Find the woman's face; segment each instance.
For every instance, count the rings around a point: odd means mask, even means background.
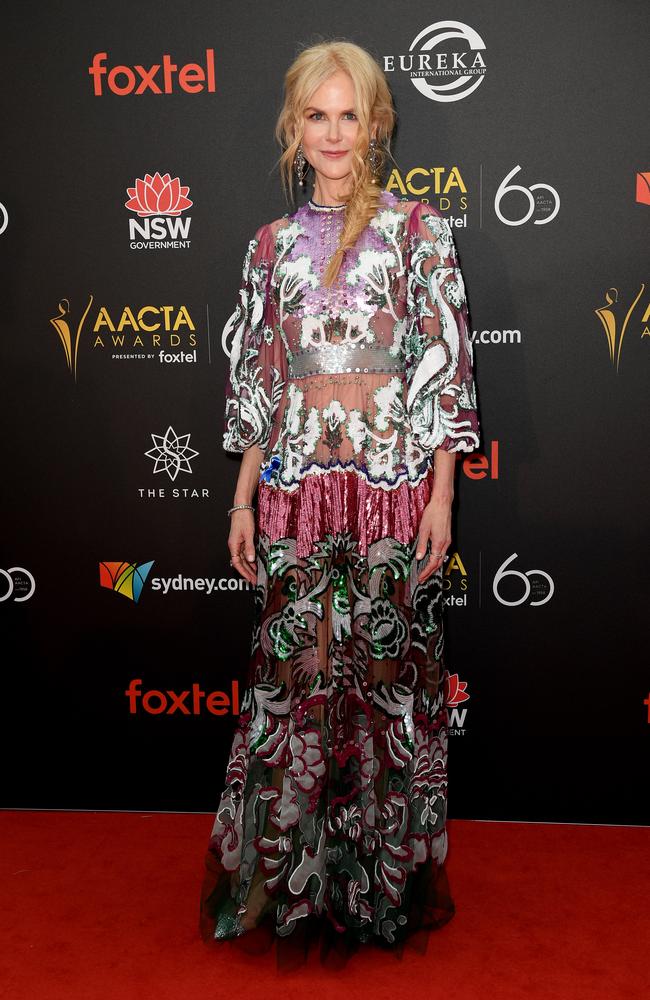
[[[341,180],[351,173],[352,151],[360,125],[355,112],[353,83],[347,73],[339,70],[333,74],[316,89],[303,113],[304,132],[302,142],[305,157],[317,173],[330,180]]]

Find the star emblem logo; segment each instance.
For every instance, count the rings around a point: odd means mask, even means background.
[[[170,425],[164,435],[150,434],[155,446],[144,454],[154,461],[154,473],[166,472],[173,482],[180,472],[193,472],[189,461],[200,453],[189,446],[190,434],[178,435]]]

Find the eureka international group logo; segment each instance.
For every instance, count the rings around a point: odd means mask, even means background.
[[[138,217],[129,219],[129,230],[130,248],[150,250],[161,249],[187,249],[191,244],[189,237],[191,217],[180,218],[182,214],[194,204],[188,197],[190,186],[182,185],[178,177],[172,178],[169,173],[162,175],[157,172],[136,179],[133,187],[127,187],[128,201],[123,205]]]
[[[426,98],[441,103],[456,102],[472,94],[480,85],[486,73],[485,43],[479,33],[472,27],[460,21],[446,20],[436,22],[422,29],[411,42],[407,53],[389,54],[383,56],[385,73],[400,71],[408,75],[414,87]]]
[[[99,562],[99,576],[100,586],[121,594],[136,603],[140,597],[146,580],[154,560],[139,565],[134,562]]]

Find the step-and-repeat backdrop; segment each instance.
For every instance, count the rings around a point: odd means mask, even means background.
[[[469,298],[482,429],[482,451],[458,459],[453,543],[445,570],[451,817],[648,823],[647,773],[650,703],[646,626],[648,615],[648,374],[650,363],[650,163],[647,142],[647,8],[640,2],[454,4],[305,2],[70,3],[15,6],[4,15],[0,94],[4,151],[0,187],[2,445],[0,601],[3,655],[3,807],[211,811],[216,805],[246,677],[253,592],[230,568],[226,541],[239,459],[222,451],[223,397],[229,345],[222,335],[236,303],[243,254],[256,228],[291,209],[283,199],[273,135],[285,70],[302,46],[334,37],[356,41],[374,54],[387,74],[399,116],[389,190],[436,206],[453,225]]]

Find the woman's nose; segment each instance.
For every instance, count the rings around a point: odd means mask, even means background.
[[[339,137],[339,122],[331,121],[329,126],[328,133],[328,138],[332,141],[338,141]]]

